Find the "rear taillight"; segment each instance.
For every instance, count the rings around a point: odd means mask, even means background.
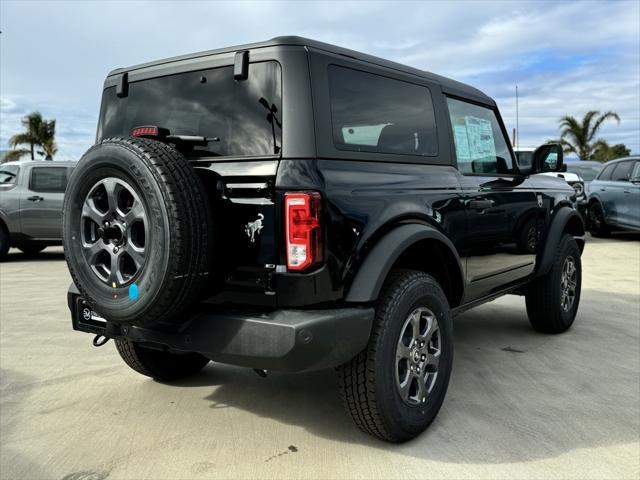
[[[287,258],[287,270],[292,271],[302,271],[322,261],[321,201],[321,196],[318,192],[296,193],[285,193],[286,250]]]

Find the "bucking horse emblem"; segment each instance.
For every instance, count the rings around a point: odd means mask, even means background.
[[[263,227],[262,220],[264,219],[264,215],[261,213],[258,214],[258,219],[252,222],[247,223],[245,226],[245,233],[249,238],[251,243],[255,243],[255,236],[260,233]]]

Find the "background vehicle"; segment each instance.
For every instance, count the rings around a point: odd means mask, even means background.
[[[63,198],[69,174],[75,166],[75,162],[47,161],[20,161],[0,164],[0,260],[4,258],[10,246],[16,247],[28,254],[36,254],[48,246],[62,245],[62,210]]]
[[[591,181],[595,179],[595,178],[602,169],[604,163],[596,161],[572,160],[567,159],[565,162],[567,172],[574,173],[580,177],[584,184],[586,193],[588,193],[588,187]]]
[[[554,176],[562,179],[565,181],[575,190],[576,204],[578,210],[585,219],[586,217],[587,197],[585,184],[584,180],[577,171],[570,170],[568,164],[565,163],[566,169],[561,172],[547,172],[541,173],[541,175]],[[524,166],[530,166],[535,148],[522,147],[514,151],[520,164]]]
[[[195,374],[211,360],[266,370],[296,372],[338,367],[341,393],[354,422],[366,432],[389,441],[404,441],[417,435],[433,421],[445,397],[453,360],[453,315],[508,293],[525,295],[530,324],[543,333],[562,333],[572,326],[579,305],[584,227],[573,203],[574,190],[559,178],[533,174],[562,169],[562,147],[546,144],[535,151],[531,167],[518,167],[495,101],[474,88],[446,78],[342,48],[297,37],[281,37],[266,42],[185,56],[112,72],[105,81],[96,145],[82,157],[69,182],[64,207],[64,251],[74,283],[67,295],[74,329],[113,339],[122,358],[135,371],[162,380]]]
[[[640,230],[640,157],[629,157],[610,161],[604,164],[603,169],[591,183],[590,187],[588,204],[589,216],[589,230],[595,236],[606,236],[614,229],[625,229]]]

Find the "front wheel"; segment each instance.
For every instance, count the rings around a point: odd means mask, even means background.
[[[581,254],[575,239],[567,234],[562,237],[557,249],[553,265],[548,273],[534,280],[526,293],[526,308],[530,322],[535,329],[544,333],[561,333],[569,329],[573,323],[576,316],[579,304],[581,291]]]
[[[395,271],[387,282],[379,301],[368,346],[354,359],[338,368],[340,388],[343,401],[354,422],[365,432],[391,442],[403,442],[415,437],[427,428],[436,416],[444,400],[451,372],[453,355],[452,319],[447,298],[435,279],[425,273],[416,271]]]
[[[120,356],[130,368],[141,374],[161,381],[176,380],[193,375],[201,370],[209,363],[209,359],[197,353],[191,353],[179,354],[145,347],[135,342],[123,339],[115,339],[116,348]]]
[[[610,229],[606,222],[603,207],[598,201],[594,201],[588,208],[588,224],[591,235],[595,237],[608,237],[610,234]]]

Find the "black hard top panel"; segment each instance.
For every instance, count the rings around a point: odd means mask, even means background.
[[[111,71],[108,76],[114,75],[139,69],[175,62],[242,50],[252,50],[262,48],[282,46],[298,46],[311,48],[355,59],[361,61],[425,78],[439,83],[445,93],[449,93],[457,96],[470,98],[493,106],[496,102],[479,90],[466,84],[435,74],[370,55],[318,41],[296,36],[281,36],[262,42],[234,46],[173,57],[137,65],[126,68],[121,68]]]

